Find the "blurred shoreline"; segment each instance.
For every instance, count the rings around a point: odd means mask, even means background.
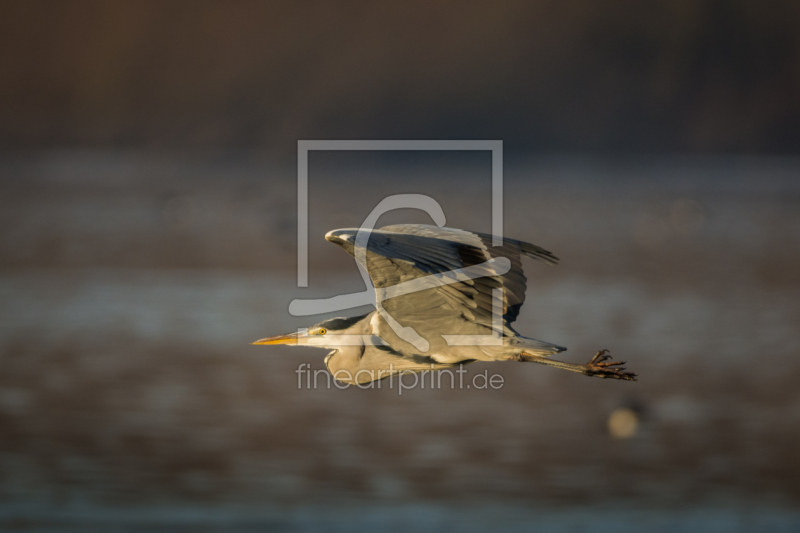
[[[538,532],[558,532],[588,526],[599,532],[638,532],[645,523],[652,532],[727,530],[747,528],[759,531],[793,531],[800,522],[800,513],[793,510],[757,506],[730,508],[720,506],[682,509],[638,509],[612,505],[565,510],[539,507],[535,504],[525,507],[493,504],[476,507],[448,506],[422,503],[413,505],[403,504],[361,506],[356,503],[344,510],[325,505],[253,510],[234,506],[161,508],[146,507],[102,508],[87,506],[55,510],[48,507],[26,506],[0,506],[0,526],[37,532],[50,531],[82,531],[112,528],[116,531],[145,531],[192,528],[199,529],[219,528],[233,532],[259,530],[306,531],[325,531],[344,529],[351,531],[400,531],[456,528],[460,531],[523,531],[535,524]]]

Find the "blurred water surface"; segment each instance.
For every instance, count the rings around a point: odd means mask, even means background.
[[[295,288],[295,172],[258,161],[211,161],[124,154],[60,154],[4,160],[0,220],[0,524],[7,529],[230,530],[368,528],[402,529],[595,530],[793,530],[800,526],[800,392],[800,203],[800,162],[790,159],[541,159],[514,162],[506,168],[505,233],[549,248],[563,259],[558,268],[525,261],[529,296],[516,328],[525,334],[570,347],[565,357],[577,363],[606,347],[641,375],[638,383],[607,382],[522,363],[469,365],[468,377],[487,370],[504,377],[502,389],[352,389],[298,387],[297,365],[322,369],[322,350],[252,347],[248,342],[320,320],[288,315],[291,299],[328,296],[363,288],[350,256],[321,239],[329,228],[357,226],[380,198],[401,192],[427,193],[441,202],[451,226],[488,231],[489,158],[477,155],[460,160],[431,159],[417,165],[382,159],[311,159],[310,288]],[[616,408],[629,408],[639,416],[635,435],[625,440],[609,435],[607,419]],[[384,216],[385,222],[428,222],[423,214],[407,211]]]

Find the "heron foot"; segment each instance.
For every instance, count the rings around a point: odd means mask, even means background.
[[[633,381],[637,381],[637,374],[629,372],[624,372],[625,368],[619,365],[625,365],[625,361],[607,361],[612,358],[608,355],[609,351],[605,349],[597,352],[591,360],[585,366],[585,375],[607,379],[617,379]]]

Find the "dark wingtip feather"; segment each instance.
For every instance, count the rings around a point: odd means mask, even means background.
[[[538,246],[528,243],[520,242],[520,249],[525,255],[542,261],[551,265],[557,265],[560,259],[552,253]]]

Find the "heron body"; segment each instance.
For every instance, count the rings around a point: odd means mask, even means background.
[[[439,370],[477,361],[524,361],[540,363],[598,377],[635,380],[635,374],[623,372],[619,362],[606,362],[605,351],[599,352],[586,366],[549,359],[550,355],[566,350],[560,346],[520,335],[512,327],[525,300],[526,282],[520,258],[526,256],[554,266],[558,261],[557,256],[535,245],[512,239],[502,239],[502,246],[494,246],[491,235],[435,226],[403,224],[384,227],[359,236],[359,229],[341,229],[328,232],[326,239],[342,247],[357,259],[366,270],[378,296],[374,311],[361,316],[325,320],[303,331],[260,340],[253,344],[305,345],[330,349],[324,363],[335,379],[349,383],[366,383],[400,373]]]

